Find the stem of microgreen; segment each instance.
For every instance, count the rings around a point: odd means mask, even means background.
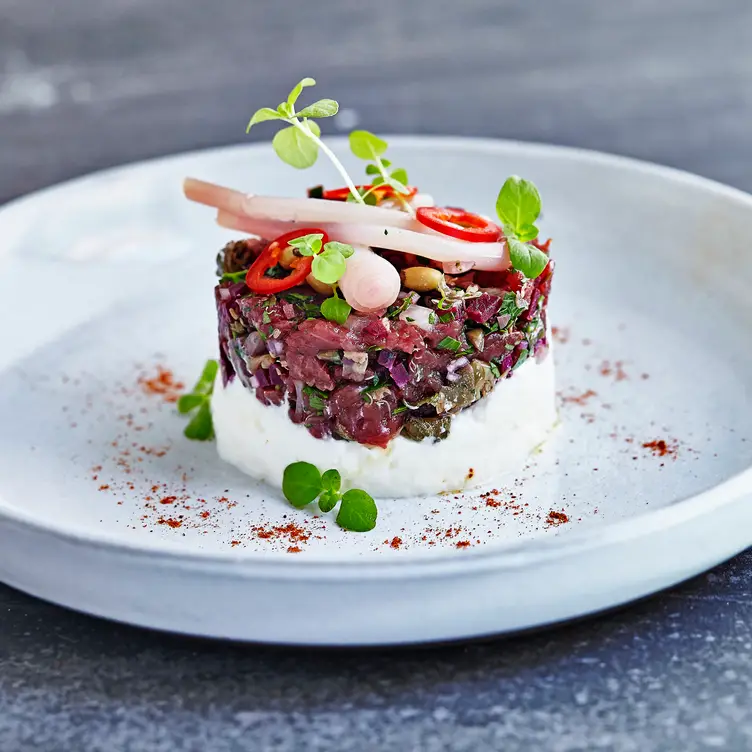
[[[405,196],[397,191],[394,191],[394,195],[396,196],[404,210],[414,218],[416,215],[414,210],[405,197]],[[389,176],[385,166],[384,166],[380,157],[374,154],[373,158],[375,164],[379,170],[382,177],[386,180]],[[379,185],[374,188],[378,189]]]
[[[321,150],[326,154],[340,174],[353,197],[358,203],[365,204],[355,185],[344,167],[336,156],[322,140],[303,126],[301,122],[297,117],[286,120],[318,145]]]

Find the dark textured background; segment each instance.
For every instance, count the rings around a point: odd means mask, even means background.
[[[145,157],[241,140],[248,115],[259,104],[275,103],[301,75],[316,75],[323,95],[336,97],[348,111],[329,132],[361,122],[377,132],[442,133],[509,137],[590,147],[659,161],[752,190],[752,4],[743,0],[469,0],[457,1],[255,0],[0,0],[0,201],[90,170]],[[147,633],[80,617],[0,587],[0,750],[19,750],[467,750],[572,752],[585,749],[636,751],[752,750],[752,559],[748,553],[698,580],[622,612],[544,634],[463,647],[383,652],[314,652],[209,644]]]

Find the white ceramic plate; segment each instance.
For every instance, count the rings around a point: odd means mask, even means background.
[[[148,627],[214,637],[298,644],[364,645],[459,639],[540,626],[612,607],[672,585],[726,559],[752,543],[751,405],[752,259],[748,251],[752,198],[687,174],[594,153],[516,143],[426,138],[393,138],[389,154],[442,203],[468,206],[489,214],[504,177],[515,172],[536,181],[544,198],[543,235],[552,235],[557,268],[552,305],[562,426],[519,477],[500,479],[493,499],[474,494],[381,502],[379,524],[371,534],[343,533],[330,518],[292,510],[272,488],[258,486],[216,458],[213,445],[187,442],[173,405],[142,387],[161,365],[186,382],[216,350],[212,288],[215,253],[231,235],[214,227],[210,212],[182,200],[180,182],[187,174],[258,192],[298,195],[312,182],[338,182],[326,163],[302,174],[280,164],[268,146],[232,148],[170,158],[101,173],[27,197],[0,210],[0,580],[30,593],[82,611]]]

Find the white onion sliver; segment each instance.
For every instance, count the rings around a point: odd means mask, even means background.
[[[414,324],[425,331],[432,331],[435,325],[430,322],[432,318],[437,314],[432,309],[427,307],[413,304],[409,306],[399,315],[399,319],[408,323]]]
[[[356,310],[362,312],[371,312],[381,310],[395,302],[400,291],[401,281],[396,268],[388,261],[364,247],[355,247],[355,253],[348,259],[345,273],[339,281],[339,286],[346,301]]]

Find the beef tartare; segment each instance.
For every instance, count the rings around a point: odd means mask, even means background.
[[[184,185],[187,198],[218,209],[218,224],[252,236],[229,243],[218,253],[218,282],[215,293],[219,322],[220,373],[210,407],[220,455],[251,475],[278,485],[285,467],[298,460],[338,468],[348,484],[359,482],[378,495],[407,496],[482,484],[520,466],[532,450],[545,439],[556,419],[547,311],[554,268],[548,242],[538,240],[539,193],[532,183],[512,175],[502,186],[496,202],[498,222],[463,208],[435,206],[432,198],[408,183],[406,171],[385,159],[386,142],[363,130],[349,134],[353,155],[366,160],[370,184],[356,186],[332,152],[319,140],[314,118],[334,114],[337,103],[323,99],[295,114],[294,103],[306,78],[277,109],[259,109],[249,124],[277,119],[290,125],[274,138],[274,147],[281,159],[298,168],[312,165],[320,149],[327,153],[347,185],[339,189],[312,188],[306,198],[281,198],[247,194],[189,178]]]

